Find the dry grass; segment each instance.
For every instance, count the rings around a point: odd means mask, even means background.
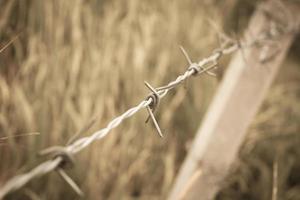
[[[86,124],[93,116],[97,116],[97,124],[91,131],[104,126],[108,121],[138,102],[149,93],[142,83],[145,79],[156,87],[174,78],[181,72],[185,71],[186,63],[178,48],[178,44],[184,45],[196,60],[207,54],[207,49],[215,40],[215,36],[211,30],[203,27],[208,25],[205,16],[208,12],[206,5],[191,1],[145,1],[131,0],[126,2],[119,0],[111,1],[66,1],[52,0],[47,2],[29,1],[26,6],[16,1],[12,8],[23,13],[26,18],[20,20],[25,26],[22,37],[11,49],[1,55],[3,72],[0,78],[0,107],[1,111],[0,120],[1,135],[10,136],[21,133],[39,131],[39,136],[20,139],[11,138],[1,148],[2,159],[6,161],[1,167],[1,182],[42,160],[36,156],[37,151],[50,145],[65,144],[74,133]],[[162,140],[157,137],[153,126],[143,124],[148,113],[140,113],[118,128],[102,141],[96,143],[76,157],[77,163],[71,174],[90,199],[100,198],[107,199],[131,198],[150,199],[164,198],[170,187],[185,151],[186,142],[195,131],[213,93],[217,80],[204,77],[187,83],[188,89],[182,87],[172,93],[163,101],[158,113],[158,119],[166,137]],[[67,199],[75,197],[70,188],[54,174],[34,182],[26,189],[19,191],[18,197],[58,199],[63,196]],[[10,52],[12,56],[11,60],[7,57]],[[209,15],[213,16],[212,8]],[[15,17],[12,12],[10,17]]]
[[[97,115],[96,125],[87,134],[104,126],[111,119],[138,102],[149,93],[142,83],[146,80],[154,86],[158,86],[172,79],[185,70],[186,64],[178,49],[178,44],[183,45],[191,54],[195,60],[207,55],[215,45],[216,38],[213,30],[208,28],[207,15],[219,24],[222,19],[219,12],[212,5],[213,1],[204,1],[200,3],[194,0],[146,1],[132,0],[126,1],[118,0],[108,1],[84,0],[64,1],[57,0],[39,1],[10,1],[0,6],[7,11],[0,13],[0,41],[3,45],[17,33],[22,30],[19,40],[0,54],[0,137],[9,137],[4,143],[0,143],[0,186],[11,176],[30,168],[43,159],[36,156],[38,151],[51,145],[62,145],[92,118]],[[165,199],[177,171],[188,147],[189,141],[197,128],[214,92],[218,81],[204,76],[187,83],[187,87],[180,87],[163,100],[158,112],[158,121],[166,137],[162,141],[157,135],[152,124],[143,124],[148,112],[141,113],[128,120],[108,136],[76,156],[76,167],[69,171],[85,193],[87,199]],[[229,178],[223,192],[223,198],[232,199],[246,193],[270,197],[272,189],[272,156],[268,168],[261,161],[264,151],[272,151],[267,155],[272,155],[273,140],[283,133],[292,138],[290,135],[299,133],[299,75],[293,72],[288,75],[271,90],[268,98],[256,120],[241,155],[245,160],[255,150],[259,156],[251,156],[249,162],[242,162],[241,167],[236,175]],[[74,192],[55,174],[33,181],[28,187],[12,195],[9,199],[76,199]],[[284,175],[281,170],[283,161],[288,153],[282,153],[278,162],[278,195],[282,195],[282,183]],[[40,135],[20,138],[11,136],[38,131]],[[258,168],[261,175],[260,179],[251,179],[252,175]],[[268,145],[257,147],[255,142],[268,140]],[[257,187],[269,184],[265,194]],[[227,3],[223,5],[227,11],[231,5]],[[294,188],[289,192],[290,196],[296,194]],[[294,82],[285,82],[295,75]],[[286,142],[294,148],[296,143]]]

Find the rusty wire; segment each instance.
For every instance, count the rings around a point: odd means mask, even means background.
[[[223,33],[221,33],[223,41],[220,47],[214,50],[211,55],[203,59],[197,63],[193,63],[185,50],[180,46],[181,50],[188,61],[189,66],[183,74],[178,76],[175,80],[170,82],[166,85],[154,89],[149,83],[145,82],[146,85],[152,92],[142,101],[137,105],[129,109],[119,116],[115,118],[104,128],[92,134],[92,135],[80,138],[71,143],[70,142],[65,146],[59,146],[51,147],[40,153],[45,154],[52,154],[52,158],[40,164],[28,172],[14,177],[7,181],[0,189],[0,200],[8,194],[21,188],[33,179],[40,177],[53,171],[57,171],[61,176],[74,190],[78,195],[83,195],[83,193],[71,178],[64,172],[66,163],[74,163],[73,155],[77,153],[95,141],[103,138],[113,129],[120,125],[124,120],[132,116],[142,109],[146,108],[149,113],[147,121],[151,118],[160,136],[163,137],[162,133],[154,116],[154,113],[159,103],[160,99],[164,97],[169,91],[192,76],[196,76],[204,73],[208,75],[214,76],[214,72],[210,71],[217,67],[219,59],[224,55],[232,54],[233,52],[258,45],[264,45],[268,41],[279,40],[284,35],[298,33],[299,27],[298,24],[294,26],[288,26],[283,33],[283,31],[278,31],[276,26],[271,26],[271,28],[259,34],[256,38],[244,43],[239,40],[235,40]]]

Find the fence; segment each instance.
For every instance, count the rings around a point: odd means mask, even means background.
[[[145,84],[150,91],[149,95],[137,105],[129,109],[119,116],[115,118],[104,128],[96,132],[89,136],[76,139],[72,138],[66,146],[54,146],[39,152],[43,155],[51,155],[52,158],[40,164],[28,172],[11,178],[0,190],[0,200],[8,194],[23,187],[25,185],[32,180],[47,174],[52,171],[57,171],[62,178],[72,187],[77,194],[82,196],[83,193],[73,180],[69,177],[65,171],[67,166],[72,166],[77,161],[72,157],[95,141],[104,138],[113,129],[120,125],[124,120],[133,116],[139,111],[143,109],[147,109],[149,116],[146,122],[150,119],[152,120],[159,136],[163,138],[163,134],[154,115],[154,114],[158,107],[161,99],[167,95],[169,91],[173,89],[188,79],[199,75],[206,74],[212,76],[216,75],[211,71],[218,67],[219,61],[223,56],[231,54],[237,51],[241,51],[243,55],[243,50],[258,46],[262,47],[259,51],[260,62],[263,63],[274,57],[274,54],[270,55],[270,49],[269,42],[281,39],[283,36],[297,33],[299,29],[299,25],[295,23],[291,23],[291,21],[288,17],[284,22],[280,21],[271,13],[262,7],[261,10],[269,21],[270,27],[266,30],[264,30],[255,37],[248,41],[245,41],[230,37],[223,32],[217,31],[220,39],[220,46],[216,49],[207,57],[198,62],[192,62],[184,48],[180,47],[189,65],[184,73],[180,75],[174,80],[163,86],[159,87],[152,87],[149,83],[145,82]],[[95,121],[91,121],[87,128],[94,122]]]

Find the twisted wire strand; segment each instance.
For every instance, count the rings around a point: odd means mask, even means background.
[[[225,41],[230,44],[222,45],[221,48],[214,50],[211,55],[203,59],[199,63],[194,63],[197,70],[192,70],[188,69],[181,75],[178,76],[175,80],[168,83],[167,85],[156,88],[157,94],[158,92],[160,98],[163,98],[169,91],[189,78],[193,75],[195,75],[195,71],[197,71],[197,75],[207,72],[212,69],[215,68],[218,61],[223,55],[231,54],[242,48],[249,48],[257,44],[266,40],[276,40],[284,35],[293,33],[294,34],[298,32],[299,29],[298,24],[295,27],[286,29],[286,31],[282,33],[278,34],[272,34],[275,30],[269,30],[260,34],[254,39],[245,43],[241,43],[237,40],[233,40],[229,37],[230,41]],[[74,142],[69,145],[64,147],[66,152],[68,152],[71,154],[75,154],[91,144],[93,142],[101,139],[107,135],[110,131],[118,126],[126,119],[132,116],[142,109],[146,108],[152,103],[153,99],[151,98],[147,98],[139,103],[138,105],[131,108],[119,116],[115,118],[104,128],[96,132],[89,136],[83,137],[78,139]],[[47,174],[52,171],[56,170],[63,161],[63,157],[56,157],[56,158],[48,160],[40,164],[28,172],[14,177],[7,181],[5,185],[0,188],[0,199],[4,198],[7,194],[21,188],[33,179]],[[204,67],[211,63],[213,64],[208,67]]]
[[[33,179],[47,174],[52,171],[53,171],[58,167],[62,160],[62,158],[61,157],[57,157],[56,159],[49,160],[42,163],[27,173],[26,173],[19,175],[16,176],[11,179],[1,188],[0,193],[0,199],[4,198],[7,194],[12,192],[18,189],[23,187],[26,184]]]
[[[136,113],[140,110],[147,107],[147,106],[151,104],[152,100],[153,99],[148,99],[150,100],[145,100],[136,106],[131,108],[125,112],[121,115],[112,120],[106,127],[96,132],[90,136],[81,138],[74,142],[74,143],[67,147],[67,149],[69,152],[76,153],[92,143],[93,141],[98,140],[106,136],[111,130],[115,128],[119,125],[126,119],[130,117]]]

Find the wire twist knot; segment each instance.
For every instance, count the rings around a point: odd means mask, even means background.
[[[70,168],[74,166],[75,161],[74,157],[71,152],[66,149],[65,147],[61,146],[54,146],[41,151],[40,154],[41,155],[51,155],[52,158],[55,159],[59,157],[62,159],[62,160],[59,165],[58,168]]]
[[[150,109],[154,112],[158,106],[160,102],[160,97],[158,93],[156,91],[154,94],[154,92],[150,94],[149,94],[147,98],[145,99],[147,100],[151,99],[151,103],[149,105]]]
[[[192,63],[188,68],[188,69],[186,70],[191,71],[193,72],[193,76],[199,75],[197,74],[200,72],[200,68],[199,64],[195,63]]]

